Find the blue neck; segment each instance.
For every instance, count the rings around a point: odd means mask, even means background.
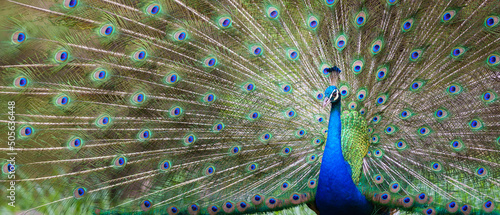
[[[371,214],[372,210],[372,206],[361,193],[354,184],[351,177],[351,170],[349,165],[344,159],[341,146],[341,103],[340,100],[332,104],[330,115],[327,140],[325,150],[323,155],[316,196],[316,205],[321,215],[332,214]]]

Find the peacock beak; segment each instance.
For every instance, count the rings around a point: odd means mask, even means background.
[[[325,97],[324,101],[323,102],[323,107],[327,107],[325,106],[328,105],[330,102],[335,101],[338,99],[339,95],[338,96],[338,91],[336,90],[334,90],[330,95],[329,97]]]
[[[330,97],[325,97],[325,98],[323,102],[323,107],[326,107],[330,102]]]

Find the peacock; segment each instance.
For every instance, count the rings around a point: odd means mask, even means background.
[[[1,0],[0,5],[0,131],[1,135],[0,214],[248,214],[309,208],[317,214],[500,214],[500,0],[353,0]]]

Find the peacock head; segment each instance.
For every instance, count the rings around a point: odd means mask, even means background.
[[[330,103],[332,103],[332,104],[337,102],[341,99],[339,99],[339,94],[338,90],[336,86],[332,85],[333,86],[330,86],[326,89],[324,94],[325,96],[325,98],[323,103],[323,107],[324,107]]]

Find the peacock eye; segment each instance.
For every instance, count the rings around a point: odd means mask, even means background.
[[[183,30],[179,30],[181,31],[177,31],[174,35],[174,39],[177,41],[181,41],[185,40],[187,36],[187,32]]]
[[[100,30],[100,34],[103,36],[110,36],[114,31],[114,30],[113,26],[108,24],[109,25],[106,25],[102,26]]]
[[[254,45],[256,46],[252,46],[251,49],[251,51],[254,56],[258,56],[262,54],[262,47],[260,46]]]
[[[144,131],[139,132],[138,136],[141,141],[149,139],[151,135],[151,131],[147,130],[142,130]]]
[[[12,36],[12,42],[16,44],[20,44],[25,41],[26,38],[26,34],[24,32],[18,31],[20,32],[15,32]]]
[[[204,60],[204,66],[207,67],[214,67],[217,63],[217,59],[213,57],[210,57]]]
[[[126,163],[127,162],[126,158],[122,156],[119,156],[115,158],[113,163],[115,167],[123,167]]]
[[[85,195],[86,191],[86,189],[82,187],[79,187],[75,189],[73,195],[74,193],[74,197],[77,199],[81,198]]]
[[[81,148],[82,144],[82,140],[81,139],[77,137],[78,138],[72,138],[69,142],[68,144],[70,148],[74,149],[78,149]]]
[[[139,61],[140,61],[144,60],[147,56],[147,52],[143,50],[139,50],[139,51],[134,52],[132,56],[134,60]]]
[[[227,16],[228,17],[221,17],[218,21],[219,26],[223,28],[227,28],[231,26],[232,22],[231,18]]]
[[[151,208],[152,204],[151,201],[147,200],[144,200],[141,204],[141,208],[143,211],[147,211]]]
[[[160,170],[165,171],[169,170],[171,167],[171,162],[169,161],[162,161],[160,164]]]
[[[316,29],[319,23],[318,19],[315,17],[313,16],[308,19],[309,27],[314,30],[315,29]]]
[[[61,63],[65,62],[67,61],[69,57],[69,53],[68,52],[64,50],[62,50],[58,51],[55,55],[55,58],[56,62]]]
[[[267,10],[267,14],[270,19],[274,19],[278,18],[279,14],[279,11],[274,7],[269,7]]]
[[[152,4],[148,6],[146,10],[148,11],[146,12],[150,14],[148,15],[155,15],[159,13],[161,8],[160,9],[160,5],[156,4]]]
[[[64,0],[64,2],[63,3],[66,8],[70,9],[75,8],[78,4],[78,0]]]

